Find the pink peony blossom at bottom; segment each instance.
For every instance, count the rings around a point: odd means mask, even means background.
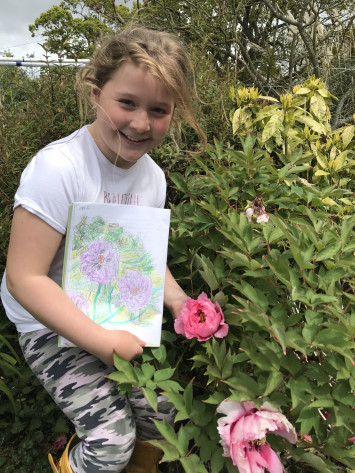
[[[226,414],[218,420],[218,429],[221,439],[221,444],[224,450],[224,456],[231,457],[233,464],[238,467],[240,473],[263,473],[266,469],[271,473],[283,473],[283,467],[278,455],[274,452],[266,441],[266,434],[271,433],[279,435],[285,438],[292,443],[296,443],[297,437],[295,430],[291,424],[283,414],[274,408],[268,403],[264,403],[258,411],[253,402],[223,401],[217,408],[218,413]]]
[[[217,301],[215,304],[209,299],[205,293],[201,293],[197,300],[189,298],[185,301],[179,316],[175,321],[174,326],[176,333],[185,335],[189,339],[197,337],[198,341],[205,341],[213,337],[223,338],[228,334],[229,327],[224,320],[224,315],[220,306]]]

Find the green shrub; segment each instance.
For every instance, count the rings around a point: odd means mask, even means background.
[[[171,322],[165,322],[162,347],[145,351],[142,362],[129,363],[116,358],[116,371],[112,376],[121,392],[129,390],[131,385],[140,386],[151,406],[156,409],[156,389],[163,391],[177,409],[175,431],[165,423],[156,424],[165,439],[158,442],[164,453],[164,461],[179,460],[186,472],[235,472],[230,460],[224,458],[217,429],[216,407],[225,399],[241,401],[251,400],[258,406],[267,401],[286,415],[298,433],[297,446],[271,436],[268,440],[281,457],[289,472],[310,471],[331,472],[348,471],[355,468],[351,439],[354,435],[353,391],[354,387],[354,362],[352,357],[355,307],[354,284],[355,249],[352,181],[354,127],[331,130],[329,123],[328,103],[318,97],[331,98],[322,83],[309,83],[297,88],[279,103],[267,105],[272,99],[259,96],[257,91],[243,88],[234,95],[244,99],[231,114],[236,134],[234,147],[225,147],[218,141],[202,156],[196,157],[184,173],[170,173],[174,188],[180,191],[180,203],[173,207],[170,246],[170,268],[190,296],[196,298],[203,291],[221,305],[230,328],[227,337],[200,342],[175,335]],[[267,223],[256,223],[260,212],[270,217]],[[317,116],[315,110],[323,107],[324,114]]]
[[[0,269],[4,270],[12,215],[13,199],[20,180],[21,173],[35,153],[50,142],[67,135],[79,127],[80,122],[74,89],[75,69],[62,67],[54,68],[47,67],[41,70],[41,74],[33,79],[22,75],[20,80],[16,80],[13,84],[13,90],[11,96],[4,96],[0,108],[0,196]]]
[[[75,69],[62,67],[42,69],[40,75],[32,79],[25,74],[19,74],[17,69],[13,71],[1,71],[2,78],[6,75],[8,87],[0,88],[0,252],[0,273],[4,271],[11,223],[13,200],[23,169],[38,150],[50,142],[74,131],[80,124],[74,89]],[[51,445],[59,434],[69,431],[62,414],[29,369],[23,358],[17,342],[17,335],[13,325],[9,323],[0,307],[0,406],[1,429],[0,454],[0,466],[3,473],[24,472],[38,472],[51,471],[46,457]]]

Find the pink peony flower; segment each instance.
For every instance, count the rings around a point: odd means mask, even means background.
[[[224,456],[231,457],[233,464],[238,467],[240,473],[263,473],[265,468],[271,473],[283,473],[283,466],[277,455],[266,441],[266,434],[271,433],[279,435],[285,438],[292,443],[296,443],[297,437],[295,430],[288,420],[282,413],[275,409],[268,403],[264,403],[258,411],[253,402],[224,401],[217,407],[217,412],[225,414],[225,417],[221,417],[218,421],[218,429],[221,439],[221,444],[224,450]]]
[[[257,223],[266,223],[268,222],[270,217],[269,216],[265,211],[264,211],[260,213],[256,220]]]
[[[179,316],[175,321],[174,326],[176,333],[185,335],[189,339],[196,337],[200,341],[205,341],[209,339],[213,336],[220,338],[226,337],[229,327],[224,321],[224,315],[217,301],[214,305],[208,298],[205,293],[201,293],[197,300],[189,298],[186,300]]]

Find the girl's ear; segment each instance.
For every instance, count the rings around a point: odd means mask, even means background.
[[[92,87],[91,94],[91,99],[93,103],[96,103],[99,98],[100,94],[100,89],[96,87]]]

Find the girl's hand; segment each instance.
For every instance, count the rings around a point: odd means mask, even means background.
[[[102,341],[95,355],[103,361],[106,365],[113,366],[113,354],[115,353],[126,360],[129,361],[135,357],[141,355],[146,342],[143,341],[136,336],[127,331],[121,330],[106,330],[105,336]]]

